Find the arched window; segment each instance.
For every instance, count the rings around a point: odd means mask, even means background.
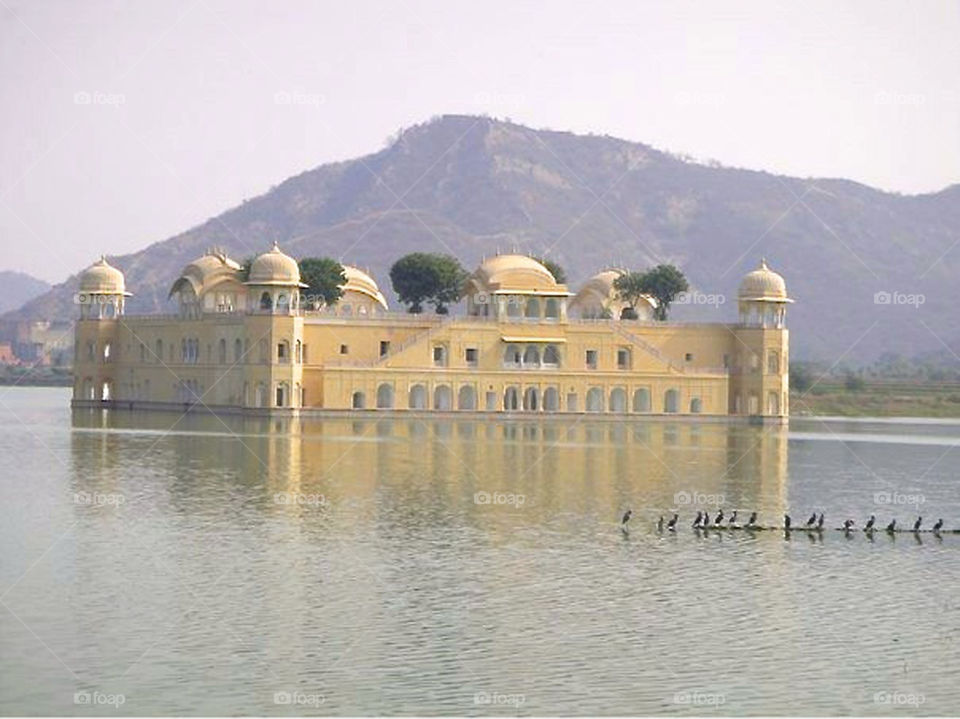
[[[285,293],[280,293],[277,298],[276,306],[278,311],[284,312],[288,309],[289,305],[289,296]]]
[[[560,304],[558,298],[548,298],[545,303],[545,318],[550,319],[558,319],[560,314]]]
[[[516,387],[511,386],[506,388],[504,395],[504,410],[511,411],[515,411],[519,409],[519,394]]]
[[[603,391],[597,387],[593,387],[588,390],[586,398],[586,412],[603,412],[604,408],[604,400]]]
[[[559,366],[560,362],[560,358],[558,349],[556,345],[549,344],[544,348],[543,355],[543,364],[549,366]]]
[[[352,396],[352,409],[365,409],[365,396],[363,392],[359,391],[355,391]]]
[[[260,301],[260,310],[272,310],[272,298],[268,292],[264,291],[261,296]]]
[[[780,413],[779,393],[775,391],[768,392],[767,413],[769,415],[779,415]]]
[[[241,340],[237,338],[234,343],[234,362],[239,363],[241,360],[243,352],[243,346]]]
[[[526,303],[524,313],[525,317],[531,319],[539,319],[540,315],[540,304],[538,299],[534,297],[530,297]]]
[[[779,352],[771,350],[768,354],[767,359],[767,372],[771,374],[778,374],[780,370]]]
[[[187,340],[182,338],[181,343],[181,362],[188,362],[188,353]]]
[[[378,385],[376,405],[378,409],[392,409],[394,406],[394,389],[392,385],[387,383]]]
[[[287,403],[287,395],[288,395],[286,383],[281,382],[277,384],[275,392],[275,402],[277,407],[284,407]]]
[[[298,339],[295,344],[295,362],[298,364],[302,363],[302,342]]]
[[[266,397],[266,386],[262,383],[257,383],[255,391],[255,406],[260,407],[266,405],[267,398]]]
[[[625,390],[622,388],[614,388],[610,394],[610,402],[609,407],[611,412],[624,413],[627,411],[627,396]]]
[[[759,414],[759,398],[756,392],[751,392],[748,397],[748,415],[755,415]]]
[[[702,401],[699,397],[695,397],[691,399],[690,406],[690,412],[694,414],[698,414],[702,412]]]
[[[554,387],[549,387],[544,390],[543,397],[543,411],[554,412],[559,410],[559,395],[558,390]]]
[[[157,339],[155,343],[155,358],[157,362],[162,362],[163,354],[163,343],[161,339]]]
[[[510,366],[516,366],[520,365],[522,356],[519,346],[510,344],[507,347],[504,354],[504,364]]]
[[[227,346],[226,341],[223,337],[219,340],[218,351],[218,360],[220,364],[225,364],[227,360]]]
[[[410,388],[408,405],[410,409],[426,409],[426,389],[424,385],[420,384],[416,384]]]
[[[476,389],[471,385],[462,385],[458,392],[458,409],[463,410],[475,410],[477,407]]]
[[[530,387],[525,390],[523,400],[523,409],[527,411],[539,411],[539,390],[535,387]]]
[[[540,365],[540,358],[539,349],[534,345],[528,345],[525,349],[523,357],[523,366],[536,367]]]
[[[664,412],[669,413],[674,413],[678,412],[679,402],[679,392],[675,389],[669,389],[665,392],[664,399]]]
[[[635,390],[633,397],[633,412],[649,412],[651,408],[650,393],[647,388],[640,388]]]
[[[452,391],[450,387],[446,385],[440,385],[434,391],[434,396],[433,409],[441,411],[448,411],[452,409]]]

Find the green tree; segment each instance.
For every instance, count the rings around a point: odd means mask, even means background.
[[[239,272],[241,282],[245,282],[249,280],[250,270],[255,257],[250,256],[241,261],[240,265],[241,265]]]
[[[865,389],[865,382],[862,377],[857,375],[852,372],[848,372],[845,377],[844,386],[847,391],[854,392],[859,392]]]
[[[803,393],[808,391],[813,385],[815,381],[814,373],[810,367],[803,363],[791,363],[789,370],[789,385],[792,390]]]
[[[346,277],[342,264],[330,258],[307,257],[300,260],[299,265],[302,280],[307,286],[302,292],[308,309],[317,309],[322,306],[335,304],[340,298],[342,294],[342,287],[346,282]]]
[[[677,295],[688,290],[689,286],[685,277],[679,269],[672,265],[665,265],[661,264],[645,273],[644,272],[642,284],[643,293],[651,296],[658,302],[654,312],[655,319],[662,321],[666,320],[669,307]]]
[[[560,265],[552,260],[545,257],[534,258],[548,270],[554,277],[557,283],[561,284],[565,284],[567,280],[567,276],[564,268]]]
[[[447,314],[446,305],[457,302],[460,298],[466,274],[456,259],[450,256],[430,253],[413,253],[404,256],[395,262],[390,270],[391,283],[401,302],[407,305],[409,313],[419,313],[423,311],[423,303],[428,302],[435,306],[438,314]]]
[[[457,259],[449,255],[433,255],[432,265],[436,280],[436,288],[428,301],[434,306],[437,314],[448,314],[447,304],[454,304],[459,301],[462,295],[464,284],[468,275]]]
[[[621,274],[614,281],[613,286],[619,300],[626,303],[628,307],[624,309],[621,315],[622,319],[637,319],[636,305],[647,292],[645,279],[646,273],[633,271]]]

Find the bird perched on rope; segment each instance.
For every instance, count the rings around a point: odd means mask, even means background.
[[[633,514],[632,509],[628,509],[624,514],[621,521],[621,527],[625,527],[630,520]]]
[[[922,516],[918,517],[913,526],[913,532],[919,532],[922,522]]]
[[[678,522],[679,516],[675,513],[673,517],[669,521],[667,524],[667,529],[670,531],[675,531],[677,522]],[[662,523],[662,516],[661,521]]]
[[[936,522],[933,528],[933,532],[935,533],[939,533],[942,528],[944,523],[942,518]]]
[[[824,521],[824,513],[821,512],[818,519],[817,524],[817,529],[819,530],[823,529]]]
[[[791,528],[791,519],[789,515],[785,514],[784,517],[784,529],[789,531]]]
[[[894,533],[896,530],[896,520],[894,517],[888,525],[887,524],[886,531],[889,533]]]
[[[873,530],[875,522],[875,515],[871,515],[864,527],[864,531],[868,532]]]
[[[812,528],[815,523],[817,519],[817,515],[815,511],[814,514],[813,512],[808,520],[807,519],[806,526],[808,528]]]
[[[693,528],[700,528],[703,515],[702,511],[698,511],[695,519],[692,525]]]

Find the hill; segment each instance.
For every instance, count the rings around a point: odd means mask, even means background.
[[[130,255],[109,259],[124,270],[133,296],[129,311],[169,310],[165,294],[182,266],[214,244],[241,258],[267,249],[274,240],[293,256],[330,255],[372,270],[389,296],[388,267],[399,255],[416,250],[451,252],[468,268],[499,248],[548,255],[566,267],[572,287],[606,265],[642,266],[669,261],[679,265],[700,292],[725,296],[725,304],[678,308],[674,316],[710,321],[734,318],[738,278],[764,257],[785,276],[797,303],[790,311],[795,356],[826,360],[865,361],[890,351],[910,355],[951,347],[960,354],[960,319],[950,299],[960,265],[960,184],[933,194],[914,196],[891,194],[842,179],[805,179],[699,163],[621,139],[530,128],[482,117],[445,116],[403,131],[389,146],[374,154],[309,170],[195,228]],[[76,276],[27,304],[16,315],[43,318],[71,316]]]
[[[0,271],[0,313],[9,311],[18,308],[28,301],[47,292],[51,287],[48,283],[24,273],[13,271]]]

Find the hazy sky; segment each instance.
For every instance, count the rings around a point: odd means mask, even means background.
[[[378,150],[395,130],[443,113],[484,113],[538,127],[605,133],[728,164],[805,176],[843,176],[895,192],[931,192],[960,181],[960,1],[919,0],[908,2],[707,2],[414,2],[324,2],[177,0],[126,2],[0,0],[0,269],[20,269],[50,281],[60,281],[102,253],[130,252],[186,229],[308,168]]]

